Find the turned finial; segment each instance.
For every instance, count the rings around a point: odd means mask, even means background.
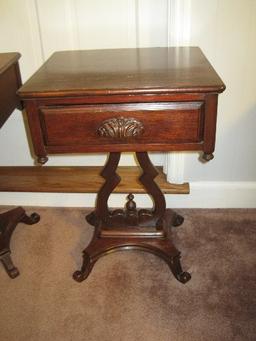
[[[126,207],[127,211],[135,211],[136,209],[136,204],[134,200],[132,199],[134,199],[134,195],[131,193],[127,196],[128,202],[126,203]]]

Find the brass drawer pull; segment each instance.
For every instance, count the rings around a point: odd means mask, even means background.
[[[121,138],[125,138],[139,136],[144,133],[144,127],[142,123],[134,118],[130,117],[124,118],[126,117],[120,117],[116,118],[112,118],[104,121],[101,125],[97,130],[98,135],[104,137]]]

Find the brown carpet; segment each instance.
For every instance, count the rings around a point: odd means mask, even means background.
[[[92,234],[92,227],[86,224],[84,219],[85,211],[81,209],[35,208],[41,216],[41,222],[32,226],[20,224],[15,231],[12,241],[13,259],[22,274],[12,281],[0,267],[0,340],[13,341],[50,341],[54,340],[95,341],[171,341],[230,340],[234,341],[256,340],[256,210],[177,210],[185,216],[185,223],[174,232],[174,240],[182,252],[183,267],[192,273],[192,280],[184,286],[175,280],[165,262],[151,254],[133,251],[115,253],[100,259],[86,281],[77,284],[72,278],[72,273],[81,265],[81,251],[89,241]],[[7,210],[2,206],[0,211]],[[29,208],[28,213],[35,211]]]

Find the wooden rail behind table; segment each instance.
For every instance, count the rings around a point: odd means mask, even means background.
[[[97,193],[104,183],[104,179],[99,175],[103,167],[95,166],[46,166],[42,167],[28,166],[19,166],[15,167],[11,166],[2,166],[0,169],[0,192],[43,192],[66,193]],[[117,172],[123,180],[113,191],[115,193],[127,193],[132,192],[138,194],[146,193],[146,190],[138,180],[141,173],[140,167],[132,166],[122,166],[118,168]],[[166,177],[161,167],[156,167],[159,173],[155,180],[158,185],[164,194],[189,194],[189,183],[179,184],[174,184],[167,182]]]

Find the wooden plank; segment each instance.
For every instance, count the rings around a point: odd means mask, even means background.
[[[92,166],[88,167],[55,167],[51,166],[37,167],[30,166],[24,167],[12,167],[0,167],[0,191],[5,192],[43,192],[78,193],[97,193],[99,189],[105,180],[100,175],[101,167]],[[141,173],[140,167],[118,167],[118,173],[121,177],[123,179],[113,192],[118,193],[145,193],[143,186],[139,183],[138,178]],[[164,193],[173,194],[189,194],[189,183],[179,184],[171,184],[166,181],[166,177],[162,171],[162,167],[157,167],[159,174],[155,180]]]

